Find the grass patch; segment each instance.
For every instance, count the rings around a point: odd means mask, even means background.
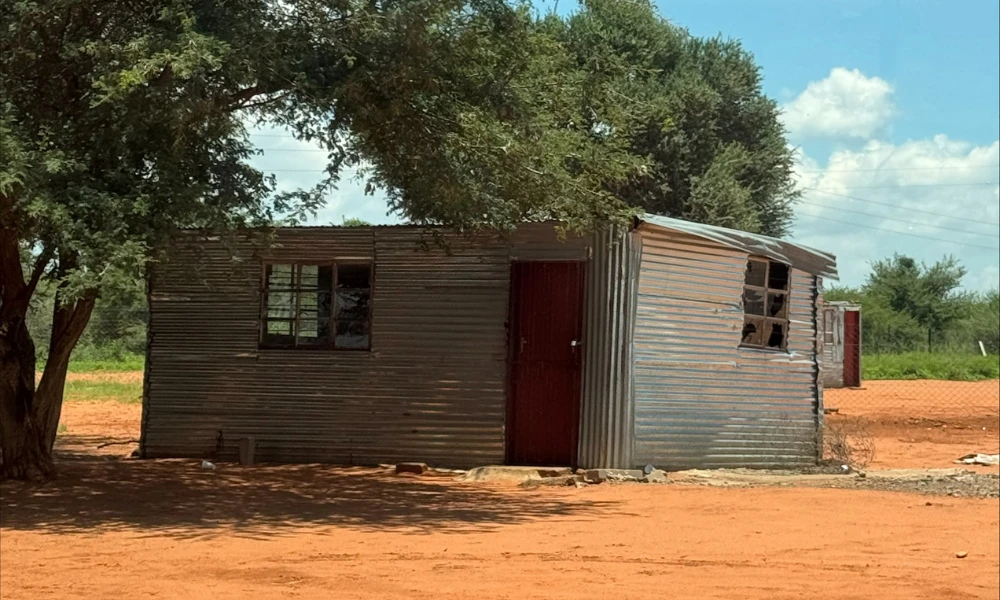
[[[984,357],[980,355],[962,354],[940,354],[921,352],[909,352],[897,354],[864,355],[862,359],[862,377],[866,380],[907,380],[928,379],[958,381],[980,381],[1000,378],[1000,357],[993,355]]]
[[[65,387],[65,400],[70,401],[112,401],[127,404],[136,404],[141,402],[142,390],[142,381],[130,382],[106,381],[67,381]]]
[[[130,354],[112,359],[71,359],[68,368],[69,372],[74,373],[79,373],[109,371],[115,372],[128,371],[136,371],[143,370],[144,366],[144,356],[141,354]],[[36,371],[41,372],[44,368],[44,361],[40,361],[36,366]]]

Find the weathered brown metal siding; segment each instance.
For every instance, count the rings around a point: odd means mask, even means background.
[[[741,302],[747,253],[689,235],[666,232],[644,225],[640,227],[643,245],[635,335],[635,462],[673,468],[740,466],[759,467],[814,463],[817,450],[818,403],[816,347],[816,277],[793,268],[791,285],[790,330],[787,353],[739,348],[743,319]]]
[[[581,429],[578,457],[581,466],[589,468],[630,468],[633,462],[634,425],[633,344],[641,239],[638,233],[617,229],[596,234],[593,256],[588,266],[587,280],[584,352],[585,359],[581,413]]]
[[[264,253],[276,260],[318,261],[370,258],[374,261],[372,352],[258,349],[260,261],[249,243],[228,246],[219,241],[191,239],[189,244],[179,244],[174,259],[157,269],[151,292],[150,345],[142,447],[144,456],[236,456],[239,437],[255,436],[258,459],[264,461],[318,461],[355,464],[417,460],[446,465],[469,466],[503,461],[506,363],[506,320],[511,245],[495,240],[473,240],[445,234],[445,249],[416,228],[311,229],[279,230],[276,247]]]
[[[564,260],[583,261],[589,259],[589,249],[592,243],[593,235],[583,235],[567,232],[560,237],[552,222],[523,223],[508,238],[512,260],[544,260],[559,261]]]

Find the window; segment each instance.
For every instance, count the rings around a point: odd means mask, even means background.
[[[826,309],[824,312],[824,344],[830,345],[834,344],[834,326],[835,314],[833,309]]]
[[[788,308],[790,273],[789,266],[779,262],[756,258],[749,258],[747,265],[743,295],[744,317],[741,346],[778,350],[786,349],[788,331]]]
[[[261,346],[268,347],[325,348],[329,349],[370,350],[371,309],[371,265],[366,263],[338,263],[325,265],[309,264],[265,264],[262,295]]]

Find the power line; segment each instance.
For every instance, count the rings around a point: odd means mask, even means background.
[[[969,222],[984,225],[1000,225],[1000,223],[991,222],[987,222],[980,219],[972,219],[942,214],[937,212],[907,207],[902,207],[898,205],[876,201],[864,198],[832,192],[817,188],[807,188],[803,188],[803,190],[815,191],[833,196],[841,197],[853,200],[907,211],[927,214],[943,218]]]
[[[828,209],[833,209],[839,212],[844,212],[886,220],[951,231],[968,235],[977,235],[996,238],[1000,239],[1000,234],[995,234],[976,232],[963,229],[954,228],[922,222],[898,218],[861,211],[856,211],[848,209],[804,201],[801,201],[802,204]]]
[[[890,189],[920,187],[962,187],[985,186],[991,186],[1000,185],[1000,181],[993,181],[991,182],[939,183],[917,184],[872,185],[847,185],[853,189]],[[810,189],[822,190],[822,188],[812,188]]]
[[[916,234],[885,229],[880,227],[865,225],[857,223],[838,220],[811,214],[805,214],[805,216],[836,223],[869,229],[901,235],[929,240],[943,243],[947,243],[996,251],[1000,250],[1000,247],[994,247],[968,243]]]
[[[975,169],[1000,169],[1000,164],[995,165],[957,166],[921,167],[904,167],[882,168],[857,168],[832,170],[822,169],[800,170],[799,173],[843,173],[866,172],[897,171],[914,171],[937,170],[952,170]]]

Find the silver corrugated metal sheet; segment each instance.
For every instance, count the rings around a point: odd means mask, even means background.
[[[641,240],[638,233],[617,229],[597,234],[587,273],[587,305],[585,321],[585,360],[581,414],[581,431],[578,458],[581,466],[592,468],[630,468],[633,462],[633,358],[632,353]]]
[[[254,435],[259,461],[318,461],[357,464],[418,460],[440,465],[471,466],[503,461],[506,363],[506,321],[509,278],[509,245],[495,241],[443,234],[443,247],[416,228],[307,229],[277,231],[277,246],[260,253],[247,243],[233,245],[206,238],[179,244],[174,259],[158,267],[152,283],[148,385],[144,406],[142,453],[149,457],[217,455],[235,459],[239,437]],[[257,253],[279,260],[325,261],[373,257],[374,265],[372,352],[258,349],[260,265]]]
[[[641,222],[656,226],[665,230],[697,237],[730,248],[740,250],[748,254],[763,256],[777,260],[814,275],[838,279],[835,255],[798,244],[756,234],[651,214],[645,214],[638,218]]]
[[[743,319],[741,301],[747,253],[698,236],[641,226],[643,248],[639,284],[635,339],[635,463],[650,463],[666,468],[742,466],[759,467],[814,463],[817,449],[816,277],[797,268],[792,271],[788,353],[739,348]]]

